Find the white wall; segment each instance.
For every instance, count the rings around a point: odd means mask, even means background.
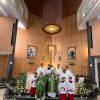
[[[98,65],[97,65],[99,61],[100,63],[100,57],[94,59],[95,63],[95,80],[97,84],[98,89],[99,88],[99,84],[98,71]]]

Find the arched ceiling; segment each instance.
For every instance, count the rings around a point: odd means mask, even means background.
[[[83,0],[62,0],[62,18],[65,17],[69,16],[76,13],[82,1]],[[25,0],[26,5],[30,13],[34,14],[35,15],[41,17],[43,17],[43,0]]]

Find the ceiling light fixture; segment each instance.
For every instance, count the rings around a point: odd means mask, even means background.
[[[49,25],[45,25],[43,28],[43,30],[44,32],[52,34],[57,33],[61,31],[61,27],[59,25],[55,24],[47,24]]]
[[[7,4],[7,1],[5,0],[0,0],[3,4]]]

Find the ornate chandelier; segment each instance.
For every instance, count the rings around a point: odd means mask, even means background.
[[[49,25],[45,25],[43,28],[43,30],[44,32],[52,34],[57,33],[61,31],[61,27],[59,25],[55,24],[47,24]]]

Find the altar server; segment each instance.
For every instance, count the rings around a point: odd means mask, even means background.
[[[35,72],[34,76],[31,81],[31,87],[30,92],[30,96],[35,96],[36,90],[36,82],[37,76],[37,72]]]
[[[27,74],[26,81],[26,88],[27,92],[30,92],[31,84],[32,78],[33,80],[34,74],[32,72],[28,72]]]
[[[68,100],[74,100],[74,96],[75,88],[75,84],[72,80],[72,77],[69,77],[69,82],[67,82],[67,86],[68,96]]]
[[[62,77],[60,82],[58,86],[59,92],[60,100],[66,100],[67,99],[66,96],[67,88],[66,84],[65,79],[66,78]]]

